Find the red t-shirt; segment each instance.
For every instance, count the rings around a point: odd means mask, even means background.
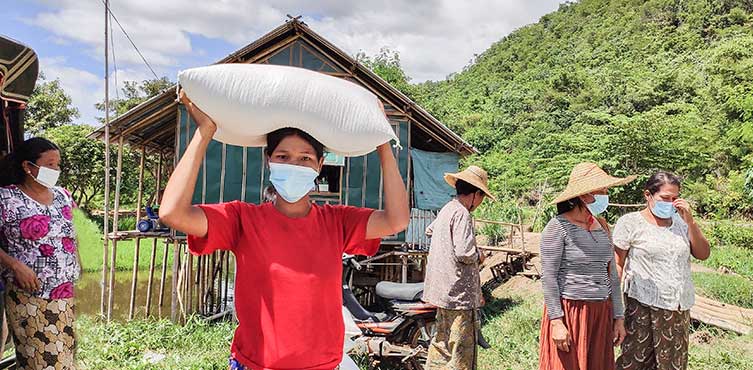
[[[188,247],[193,254],[208,254],[220,249],[233,251],[236,259],[235,305],[239,325],[235,332],[231,352],[234,358],[252,370],[294,369],[329,370],[336,368],[341,361],[344,337],[344,327],[341,309],[342,303],[342,253],[365,255],[373,255],[378,251],[380,239],[365,241],[368,218],[374,210],[344,206],[314,205],[306,217],[294,219],[283,215],[270,203],[258,205],[236,201],[227,203],[200,206],[206,214],[209,233],[203,238],[188,236]]]

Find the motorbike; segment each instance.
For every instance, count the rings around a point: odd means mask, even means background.
[[[436,307],[421,300],[424,287],[424,283],[397,283],[384,281],[377,283],[375,288],[376,298],[375,306],[380,311],[370,311],[362,306],[351,289],[353,273],[362,269],[362,265],[356,260],[355,256],[343,255],[343,313],[346,329],[346,342],[350,339],[350,350],[354,353],[367,355],[373,365],[386,365],[408,370],[423,370],[426,362],[430,342],[436,333]],[[480,331],[477,334],[477,344],[485,348],[489,348]]]

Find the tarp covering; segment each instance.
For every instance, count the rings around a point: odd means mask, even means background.
[[[427,227],[436,219],[437,211],[423,210],[413,208],[411,211],[411,219],[407,227],[405,241],[414,249],[428,250],[430,243],[430,239],[426,234]]]
[[[424,151],[412,148],[411,153],[413,167],[415,207],[419,209],[428,210],[437,210],[444,206],[455,194],[455,190],[444,181],[444,173],[453,173],[458,171],[459,156],[455,153],[441,153]]]
[[[13,150],[14,146],[23,141],[23,111],[34,88],[39,70],[37,55],[33,50],[14,40],[0,36],[0,157]]]

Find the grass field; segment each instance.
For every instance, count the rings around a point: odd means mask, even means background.
[[[234,325],[227,323],[208,325],[193,319],[183,328],[164,321],[136,321],[129,323],[114,323],[107,325],[88,317],[81,317],[78,323],[80,339],[80,360],[86,369],[225,369]],[[518,280],[516,288],[509,288],[505,285],[495,290],[495,298],[486,306],[487,320],[482,331],[493,348],[479,351],[479,370],[529,370],[538,368],[538,342],[542,305],[542,297],[539,285],[522,286]],[[693,328],[691,336],[690,370],[753,370],[753,337],[730,334],[711,327],[699,326]],[[155,355],[164,358],[155,365],[146,359]]]
[[[81,256],[83,267],[85,271],[101,271],[102,267],[103,241],[101,232],[97,224],[93,221],[87,218],[86,214],[79,210],[74,210],[74,221],[79,243],[79,252]],[[131,270],[133,266],[135,246],[135,240],[118,241],[117,248],[117,259],[116,268],[119,270]],[[139,269],[148,269],[151,256],[152,239],[144,239],[140,240]],[[156,265],[161,267],[163,245],[160,241],[157,246],[157,252]],[[172,253],[168,253],[168,263],[172,262]]]
[[[92,317],[79,317],[77,324],[79,341],[78,359],[80,368],[93,370],[118,369],[227,369],[230,343],[232,338],[233,325],[229,323],[207,324],[197,319],[191,320],[184,326],[177,326],[168,321],[134,321],[127,323],[114,322],[106,325]]]
[[[80,358],[82,369],[226,369],[234,325],[229,323],[208,325],[198,320],[191,320],[183,327],[164,321],[139,321],[105,324],[92,317],[84,316],[78,319]],[[479,351],[479,370],[528,370],[538,368],[538,339],[542,309],[542,298],[540,285],[517,276],[508,283],[496,289],[486,308],[487,320],[483,328],[484,335],[493,348]],[[714,272],[694,272],[693,278],[699,293],[710,298],[753,309],[753,250],[735,245],[726,245],[713,248],[711,257],[702,264],[714,269],[725,267],[735,274],[722,274]],[[702,325],[694,327],[691,336],[690,369],[739,370],[753,369],[753,336],[740,336]],[[96,224],[78,211],[75,220],[79,236],[81,256],[86,270],[97,271],[102,267],[102,238]],[[131,270],[133,262],[134,241],[118,242],[117,269]],[[139,268],[148,268],[151,240],[142,240]],[[162,244],[158,248],[160,258]],[[160,360],[154,363],[150,359]]]

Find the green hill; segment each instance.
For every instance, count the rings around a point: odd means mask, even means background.
[[[565,184],[574,164],[587,160],[597,162],[613,175],[640,174],[640,178],[630,186],[614,192],[614,201],[641,202],[640,185],[655,169],[671,170],[685,177],[685,193],[704,214],[725,217],[751,214],[753,201],[746,185],[746,175],[753,161],[753,1],[737,0],[585,0],[561,5],[559,10],[541,18],[539,22],[519,29],[490,47],[465,69],[443,81],[411,86],[411,93],[424,107],[464,136],[484,154],[469,160],[481,163],[494,178],[494,190],[513,198],[525,197],[533,203],[540,195],[535,190],[549,184],[548,198]]]

